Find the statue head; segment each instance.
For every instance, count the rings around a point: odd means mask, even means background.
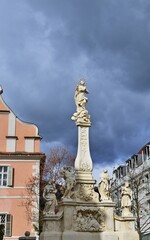
[[[125,187],[129,187],[130,186],[129,181],[125,181]]]
[[[81,85],[84,85],[85,87],[86,83],[86,79],[83,77],[81,77],[79,81],[80,86]]]
[[[80,84],[81,85],[85,85],[85,82],[84,81],[80,81],[79,85]]]

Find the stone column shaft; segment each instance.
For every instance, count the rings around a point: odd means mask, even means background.
[[[78,126],[78,147],[77,156],[75,160],[75,170],[79,171],[83,171],[92,172],[93,167],[92,160],[90,155],[89,142],[89,127]]]
[[[86,179],[92,179],[92,174],[93,166],[91,157],[90,153],[89,144],[89,126],[78,126],[78,147],[77,156],[75,160],[75,169],[77,174],[77,178]]]

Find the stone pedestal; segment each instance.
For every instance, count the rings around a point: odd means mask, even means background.
[[[126,240],[127,238],[130,240],[139,240],[138,235],[134,228],[134,224],[135,218],[124,218],[116,216],[115,217],[113,212],[114,208],[114,202],[106,202],[98,203],[78,201],[64,199],[59,205],[60,208],[63,209],[63,213],[59,215],[48,217],[43,219],[44,224],[43,225],[43,231],[40,237],[41,240],[48,240],[52,239],[57,240],[113,240]]]
[[[52,216],[54,215],[48,217],[48,216],[43,218],[43,230],[40,236],[40,239],[45,240],[53,239],[54,240],[62,240],[63,224],[63,213],[61,214],[56,215]]]
[[[115,216],[114,218],[115,222],[114,220],[115,226],[115,232],[119,234],[119,240],[127,240],[125,239],[132,240],[137,240],[139,239],[139,235],[138,234],[136,230],[135,232],[135,220],[137,220],[133,217],[123,217]]]

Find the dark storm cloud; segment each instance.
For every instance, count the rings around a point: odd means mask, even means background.
[[[88,109],[92,120],[93,125],[90,131],[90,142],[93,159],[95,163],[112,162],[125,159],[134,153],[149,140],[150,130],[149,124],[150,120],[149,108],[150,96],[150,49],[149,45],[150,39],[150,1],[130,0],[123,1],[97,0],[92,1],[82,0],[57,0],[53,1],[49,0],[16,1],[10,2],[2,0],[0,6],[0,77],[4,90],[4,98],[17,115],[23,119],[37,124],[43,137],[42,149],[46,152],[50,146],[60,143],[65,145],[75,152],[77,147],[77,130],[74,124],[70,119],[75,110],[73,97],[76,85],[80,77],[84,76],[87,80],[87,86],[90,92],[89,97]]]

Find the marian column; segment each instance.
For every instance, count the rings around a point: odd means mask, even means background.
[[[71,119],[75,121],[78,128],[78,147],[77,156],[75,160],[75,163],[76,177],[80,179],[92,179],[92,173],[93,167],[89,146],[89,128],[91,125],[90,116],[87,110],[86,111],[86,106],[88,99],[88,98],[84,95],[89,93],[86,87],[86,85],[84,81],[80,81],[76,88],[75,95],[74,99],[75,99],[76,108],[76,112],[73,115]]]
[[[139,240],[138,235],[134,229],[134,218],[128,215],[122,217],[114,215],[114,208],[115,204],[109,200],[110,197],[108,184],[110,179],[106,170],[104,171],[100,179],[99,188],[101,196],[100,200],[98,193],[94,191],[94,185],[96,181],[92,179],[92,161],[89,148],[89,127],[91,126],[90,115],[86,109],[86,105],[88,100],[86,96],[88,92],[84,81],[80,81],[76,88],[75,95],[76,110],[71,119],[75,121],[78,128],[78,147],[77,156],[75,160],[75,176],[69,167],[65,167],[61,174],[65,180],[65,192],[63,198],[58,204],[56,210],[55,207],[56,203],[55,188],[50,192],[48,192],[53,201],[53,207],[49,201],[48,208],[45,205],[43,220],[43,231],[40,236],[40,240],[47,240],[51,239],[60,240],[80,239],[85,240],[95,240],[99,239],[108,240],[108,239],[115,240],[126,240],[126,236],[128,235],[128,240]]]

